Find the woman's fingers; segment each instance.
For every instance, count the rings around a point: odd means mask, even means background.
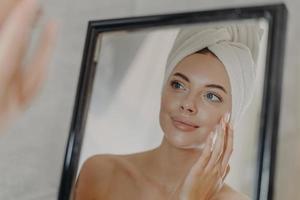
[[[227,141],[225,147],[226,147],[223,155],[221,161],[221,168],[225,170],[226,166],[227,166],[233,150],[233,130],[232,125],[229,125],[228,129],[227,127]]]
[[[225,168],[226,170],[221,169],[221,165],[222,161],[228,163],[229,157],[230,157],[228,148],[231,144],[232,140],[227,139],[228,135],[225,123],[223,117],[221,121],[223,124],[223,129],[220,124],[216,129],[215,133],[211,133],[207,140],[205,147],[201,155],[191,169],[183,183],[183,187],[179,190],[181,199],[200,199],[204,197],[209,199],[221,189],[224,183],[224,180],[227,175],[229,171],[229,167]],[[215,144],[213,145],[214,135],[216,135]],[[230,120],[227,116],[227,122]]]
[[[1,29],[0,38],[0,80],[1,80],[0,84],[4,83],[4,84],[8,81],[18,68],[22,66],[23,59],[26,52],[31,30],[33,25],[34,24],[39,13],[40,6],[38,4],[36,0],[21,0],[18,4],[2,25]]]
[[[41,14],[41,8],[37,0],[21,0],[16,5],[9,15],[5,17],[5,21],[2,21],[0,25],[0,123],[5,125],[17,114],[24,109],[36,94],[38,90],[41,86],[45,76],[45,68],[48,62],[53,49],[54,42],[56,34],[56,26],[53,22],[49,22],[43,29],[36,52],[28,62],[27,66],[25,65],[25,61],[28,51],[31,34],[33,27],[38,20]]]
[[[213,138],[212,135],[209,135],[206,141],[205,146],[199,158],[195,163],[190,170],[188,174],[185,178],[183,183],[181,184],[183,185],[181,189],[180,190],[180,199],[182,200],[189,199],[190,193],[193,193],[194,189],[193,184],[198,184],[199,180],[202,180],[203,182],[203,179],[199,179],[203,172],[203,168],[205,167],[207,163],[210,158],[211,154],[211,150],[212,142]]]
[[[204,168],[207,164],[211,157],[211,149],[213,144],[213,140],[214,134],[212,133],[211,132],[206,141],[205,146],[202,152],[200,157],[199,158],[196,162],[191,169],[189,176],[195,176],[199,175],[200,172],[201,174]]]
[[[225,168],[225,172],[222,177],[223,183],[230,170],[230,165],[227,165],[226,170]]]
[[[206,171],[208,171],[210,170],[215,166],[219,159],[222,154],[224,146],[224,140],[225,134],[224,125],[220,125],[223,123],[223,117],[221,120],[221,124],[217,125],[216,131],[217,135],[217,138],[215,143],[213,147],[211,159],[209,161],[206,167],[205,168]]]
[[[49,61],[54,45],[56,37],[57,27],[56,23],[52,22],[49,22],[45,27],[41,35],[40,41],[37,50],[36,48],[36,52],[33,56],[32,59],[28,65],[25,69],[24,76],[24,83],[19,87],[23,87],[22,94],[22,99],[25,104],[31,100],[35,95],[41,86],[44,80],[46,72],[46,67]]]
[[[37,49],[31,60],[26,68],[24,68],[24,60],[27,52],[28,44],[33,26],[37,21],[41,13],[41,8],[36,0],[21,0],[11,14],[7,19],[3,25],[0,36],[0,84],[3,86],[0,98],[7,96],[6,90],[13,91],[13,97],[20,107],[24,107],[35,95],[43,82],[45,74],[45,68],[50,58],[51,53],[53,49],[56,33],[56,24],[52,22],[48,22],[41,35],[40,41]]]

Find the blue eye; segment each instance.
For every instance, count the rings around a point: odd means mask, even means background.
[[[178,89],[184,89],[184,85],[177,81],[171,81],[171,84],[169,84],[173,87],[171,88]]]
[[[209,93],[205,94],[205,98],[212,102],[217,102],[215,103],[222,102],[222,98],[211,92],[207,92]]]

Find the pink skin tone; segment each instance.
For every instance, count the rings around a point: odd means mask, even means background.
[[[165,134],[167,141],[178,148],[190,148],[203,147],[203,145],[210,132],[214,130],[216,125],[220,122],[222,116],[231,110],[231,97],[229,80],[228,76],[223,76],[227,74],[223,65],[220,61],[211,54],[206,55],[200,54],[193,54],[180,62],[173,71],[164,87],[164,90],[161,101],[160,124]],[[194,126],[186,126],[178,121],[189,123]],[[222,87],[225,91],[221,90],[218,86]],[[188,82],[183,76],[188,77]],[[202,62],[196,62],[198,58]]]
[[[171,88],[169,84],[165,85],[161,104],[160,123],[165,135],[162,143],[157,149],[134,156],[128,156],[128,160],[134,160],[141,164],[141,168],[147,171],[151,175],[161,181],[163,176],[167,185],[177,189],[170,199],[191,200],[203,200],[209,199],[219,191],[220,185],[224,179],[230,155],[232,151],[232,129],[220,118],[231,110],[231,100],[229,80],[224,67],[221,62],[210,54],[195,54],[182,60],[176,67],[168,81],[175,79],[178,83],[173,83]],[[24,63],[31,31],[41,13],[41,9],[36,0],[27,0],[11,1],[7,0],[0,2],[0,99],[0,128],[3,128],[3,124],[11,119],[24,110],[36,95],[45,79],[45,67],[49,60],[55,39],[56,25],[49,21],[43,31],[36,52],[28,62]],[[216,87],[207,86],[212,84],[221,86],[226,90],[226,94]],[[222,194],[232,200],[229,190],[225,190]],[[218,132],[214,146],[212,136],[214,131]],[[222,98],[222,103],[217,101],[215,94]],[[148,160],[157,165],[149,167]],[[93,165],[94,171],[99,172],[98,167]],[[177,177],[185,176],[181,183]],[[189,81],[183,80],[182,75],[188,77]],[[182,163],[181,167],[173,164]],[[95,177],[92,170],[87,170]],[[92,185],[87,185],[89,192]],[[174,72],[182,74],[174,76]],[[215,127],[219,122],[222,126]],[[178,181],[180,184],[178,188],[172,186],[178,186]],[[86,193],[82,199],[86,199]],[[88,176],[83,173],[82,177]]]
[[[219,192],[222,187],[224,179],[228,172],[228,163],[232,150],[232,144],[233,132],[232,128],[229,124],[229,113],[231,110],[231,92],[229,78],[223,64],[211,53],[205,54],[194,54],[186,57],[175,67],[164,86],[161,100],[160,121],[161,128],[163,129],[165,136],[161,145],[158,149],[161,153],[169,152],[168,159],[166,156],[167,163],[189,163],[185,166],[182,164],[176,173],[185,171],[185,178],[175,192],[174,196],[183,200],[187,199],[192,200],[209,199]]]
[[[233,130],[228,122],[231,109],[231,96],[229,79],[224,66],[215,56],[210,53],[205,54],[194,54],[185,58],[175,67],[163,89],[162,94],[160,116],[160,124],[165,136],[161,144],[156,148],[148,151],[125,155],[119,155],[111,154],[94,156],[85,161],[76,184],[74,195],[76,200],[101,199],[120,199],[125,195],[130,199],[185,200],[225,200],[246,199],[223,182],[229,170],[228,163],[232,152],[233,140]],[[114,193],[107,192],[107,188],[113,189]]]
[[[5,0],[0,2],[1,13],[0,18],[0,129],[2,129],[19,114],[25,110],[25,109],[37,94],[45,78],[45,68],[48,63],[54,46],[57,27],[55,23],[51,21],[48,21],[40,35],[40,39],[35,52],[26,63],[24,61],[26,57],[32,29],[39,18],[41,14],[41,8],[37,1],[38,0],[25,0],[13,1]]]
[[[3,23],[5,19],[10,13],[15,6],[16,4],[19,0],[0,0],[0,28]]]

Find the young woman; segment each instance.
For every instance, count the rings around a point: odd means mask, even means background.
[[[142,200],[175,200],[240,199],[249,199],[246,196],[234,190],[223,182],[229,170],[228,162],[233,148],[233,127],[232,123],[236,123],[248,101],[251,90],[250,86],[253,82],[253,71],[248,69],[254,67],[252,62],[254,55],[248,47],[240,41],[230,38],[231,33],[241,32],[238,26],[228,27],[207,28],[180,32],[169,55],[162,92],[159,119],[164,135],[162,142],[157,148],[144,152],[127,155],[96,155],[85,161],[76,184],[74,195],[74,200],[114,200],[119,199]],[[235,70],[239,71],[241,77],[235,77]],[[241,84],[246,91],[238,91]]]

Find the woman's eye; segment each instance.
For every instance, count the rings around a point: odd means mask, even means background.
[[[210,93],[205,94],[205,96],[209,101],[214,102],[222,102],[222,98],[213,93],[209,92]]]
[[[184,89],[184,85],[177,81],[171,81],[171,84],[172,88],[177,89]]]

